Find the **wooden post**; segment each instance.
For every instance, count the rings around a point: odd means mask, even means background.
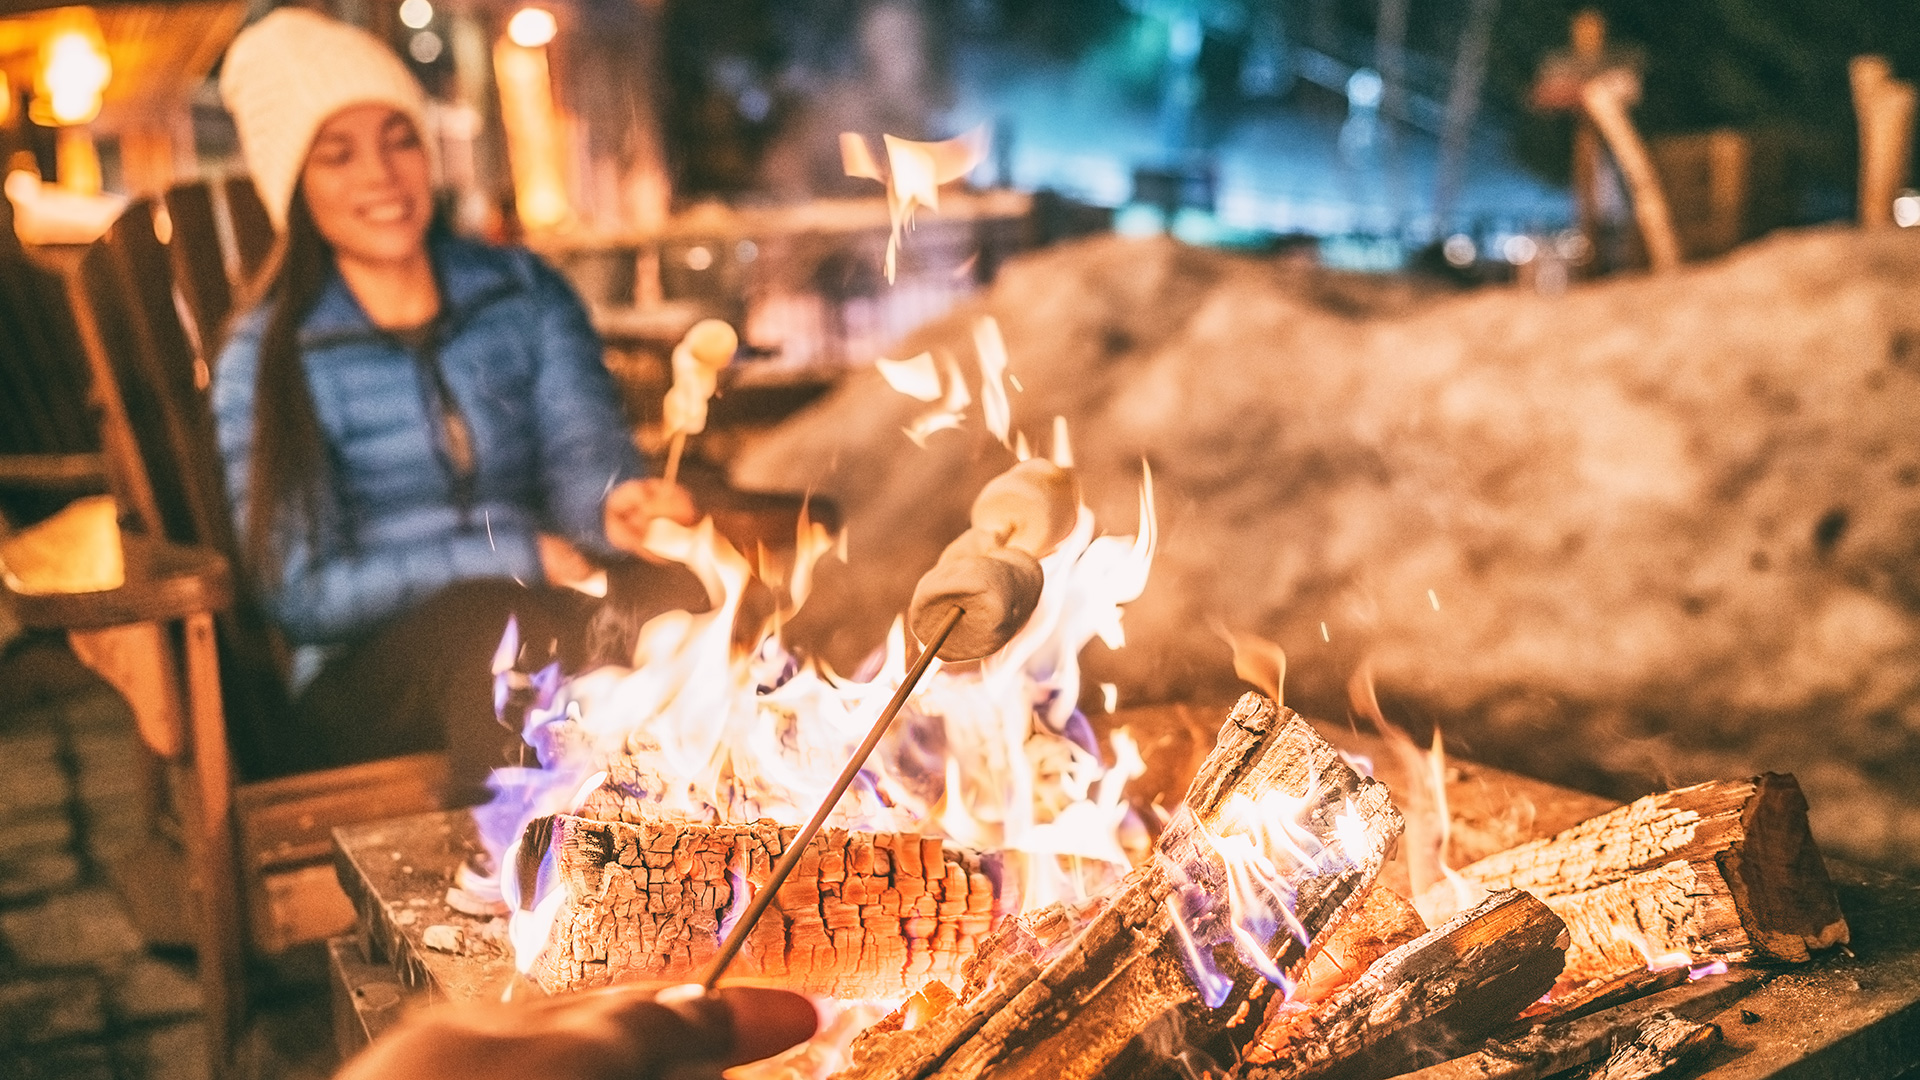
[[[1653,272],[1660,273],[1676,269],[1681,261],[1679,245],[1659,178],[1627,111],[1627,94],[1619,79],[1609,74],[1588,81],[1580,92],[1584,113],[1598,130],[1628,184],[1636,218]]]
[[[1856,56],[1850,63],[1849,74],[1859,131],[1860,159],[1859,194],[1859,219],[1862,226],[1873,227],[1892,224],[1892,202],[1905,181],[1911,153],[1916,96],[1914,84],[1892,78],[1890,63],[1882,56]]]
[[[189,853],[200,894],[201,917],[196,928],[197,961],[214,1080],[231,1075],[235,1035],[243,1024],[246,1001],[238,884],[231,807],[231,774],[219,675],[214,616],[203,611],[185,619],[186,682],[196,796],[188,812],[196,817],[185,830],[191,846]]]

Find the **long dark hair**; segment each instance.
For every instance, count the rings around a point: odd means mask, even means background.
[[[332,251],[318,230],[302,193],[296,188],[287,213],[287,228],[257,296],[272,307],[259,345],[253,402],[252,437],[244,544],[245,560],[263,580],[270,580],[283,554],[275,545],[275,522],[283,512],[292,508],[312,536],[320,519],[323,485],[329,481],[329,456],[299,346],[298,331],[326,285],[332,265]]]

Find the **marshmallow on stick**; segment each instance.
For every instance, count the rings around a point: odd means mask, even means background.
[[[670,484],[675,482],[687,435],[702,433],[706,425],[709,402],[716,390],[718,376],[731,362],[738,348],[738,334],[728,323],[719,319],[706,319],[694,324],[672,353],[672,384],[663,402],[663,427],[672,439],[664,479]]]
[[[909,607],[908,625],[920,640],[927,641],[955,606],[966,612],[938,652],[939,659],[951,662],[979,659],[1001,649],[1024,626],[1037,606],[1044,582],[1039,561],[1071,533],[1079,512],[1079,489],[1073,474],[1041,458],[1019,463],[987,484],[977,498],[971,512],[972,527],[946,548],[936,566],[920,579]]]

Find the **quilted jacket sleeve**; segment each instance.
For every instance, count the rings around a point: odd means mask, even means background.
[[[603,505],[607,492],[618,483],[645,475],[614,381],[604,364],[603,347],[579,298],[558,274],[531,255],[523,255],[530,265],[535,310],[539,313],[537,369],[535,380],[541,479],[552,526],[582,548],[602,554],[611,554],[604,532]]]

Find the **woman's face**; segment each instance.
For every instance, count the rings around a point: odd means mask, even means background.
[[[386,105],[366,104],[345,108],[325,121],[317,133],[302,171],[302,190],[318,230],[339,256],[363,262],[386,263],[407,261],[421,254],[432,211],[429,162],[418,131],[406,115]]]

